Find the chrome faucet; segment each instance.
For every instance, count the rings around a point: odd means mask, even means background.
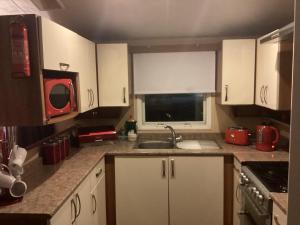
[[[171,133],[172,137],[172,143],[173,147],[176,147],[177,137],[176,139],[176,134],[174,128],[168,125],[163,128],[168,129],[169,129]]]

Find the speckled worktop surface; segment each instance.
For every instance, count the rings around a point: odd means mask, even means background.
[[[221,149],[201,150],[162,149],[134,149],[135,143],[124,141],[105,142],[97,146],[87,146],[74,151],[71,157],[58,165],[50,166],[43,166],[39,157],[28,164],[24,178],[27,183],[29,188],[22,202],[10,206],[0,207],[0,219],[2,214],[37,214],[44,215],[49,217],[53,216],[56,212],[84,179],[105,155],[225,155],[234,156],[239,162],[252,161],[288,161],[288,152],[278,151],[268,153],[255,150],[253,146],[244,147],[226,144],[221,139],[216,142],[222,147]],[[276,195],[272,196],[276,202]]]
[[[285,214],[287,214],[288,204],[288,193],[271,193],[271,197],[274,201]]]

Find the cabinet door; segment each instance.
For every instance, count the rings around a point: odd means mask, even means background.
[[[74,196],[71,196],[51,219],[50,221],[50,225],[72,225],[72,221],[76,220],[75,219],[75,203],[73,197]]]
[[[279,43],[260,43],[261,38],[257,40],[257,51],[256,84],[256,97],[255,104],[266,107],[272,109],[277,110],[279,103],[279,63],[278,61]]]
[[[168,161],[167,158],[159,157],[136,157],[132,158],[122,157],[116,157],[115,160],[116,198],[116,217],[117,225],[168,225],[168,176],[167,165]]]
[[[91,202],[90,192],[91,192],[90,180],[89,176],[88,178],[83,181],[83,182],[78,188],[75,195],[75,200],[77,207],[77,212],[78,216],[76,220],[76,225],[84,225],[91,224],[92,219]]]
[[[228,105],[245,105],[254,103],[254,91],[255,69],[255,61],[256,39],[241,39],[239,40],[224,40],[222,44],[222,78],[221,97],[222,99],[220,103]]]
[[[92,221],[91,225],[106,225],[106,207],[105,188],[105,177],[103,176],[99,182],[98,182],[94,188],[91,193],[92,211]]]
[[[98,65],[99,75],[98,77],[99,95],[99,106],[129,106],[128,73],[128,49],[127,44],[97,44]]]
[[[181,225],[186,224],[193,225],[197,225],[201,224],[206,225],[223,225],[223,208],[224,202],[223,198],[224,186],[224,162],[223,157],[170,157],[169,165],[170,169],[169,188],[169,195],[170,225]]]
[[[80,111],[81,113],[98,107],[97,79],[96,64],[96,47],[94,43],[78,35],[77,40],[77,46],[74,51],[72,55],[74,56],[74,63],[78,68],[75,69],[79,73],[80,99]]]
[[[272,225],[287,225],[287,216],[279,207],[276,203],[273,203],[273,208],[272,221]]]
[[[73,42],[72,35],[73,37],[73,32],[58,24],[48,19],[40,17],[41,40],[42,42],[43,63],[42,67],[45,69],[58,70],[63,70],[67,68],[61,65],[60,63],[69,64],[68,71],[74,71],[71,64],[70,59],[69,45]]]

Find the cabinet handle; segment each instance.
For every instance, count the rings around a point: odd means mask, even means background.
[[[123,103],[126,103],[126,87],[123,87]]]
[[[265,86],[264,93],[264,101],[267,105],[268,104],[267,99],[268,95],[267,97],[268,91],[268,86]]]
[[[59,63],[60,70],[63,71],[68,71],[68,70],[70,66],[69,64],[65,63]]]
[[[76,107],[76,96],[75,89],[72,81],[70,84],[71,91],[70,99],[71,107],[72,111],[75,111]],[[73,97],[72,99],[71,97],[72,95]]]
[[[88,107],[92,106],[91,105],[91,94],[90,89],[87,89],[88,93],[88,103],[89,101]]]
[[[225,102],[229,101],[228,100],[228,85],[225,85]]]
[[[92,214],[96,214],[95,213],[97,209],[97,201],[95,196],[93,193],[92,198],[94,202],[94,208]]]
[[[166,177],[166,160],[162,160],[162,177]]]
[[[274,215],[274,220],[276,224],[277,225],[282,225],[280,223],[277,215]]]
[[[260,94],[261,103],[264,104],[264,100],[262,95],[264,91],[264,84],[262,87],[261,85]]]
[[[81,211],[81,202],[79,194],[78,193],[75,195],[76,201],[76,203],[78,199],[78,202],[79,206],[78,209],[79,209],[77,214],[77,211],[76,214],[76,218],[80,215]],[[77,210],[77,207],[76,208]]]
[[[171,164],[171,177],[173,177],[174,179],[175,175],[175,160],[173,159],[170,160]]]
[[[97,178],[101,175],[103,170],[102,171],[102,167],[99,171],[99,172],[96,173],[96,178]]]
[[[89,89],[91,90],[92,101],[91,106],[95,105],[94,104],[94,93],[93,89]]]
[[[73,199],[71,199],[71,210],[73,210],[74,214],[74,218],[71,223],[74,224],[75,222],[77,217],[76,216],[77,210],[76,205]]]

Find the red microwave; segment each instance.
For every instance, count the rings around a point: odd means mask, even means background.
[[[44,94],[45,102],[46,114],[47,118],[55,117],[56,116],[69,113],[76,110],[75,92],[73,84],[71,79],[44,79]]]

